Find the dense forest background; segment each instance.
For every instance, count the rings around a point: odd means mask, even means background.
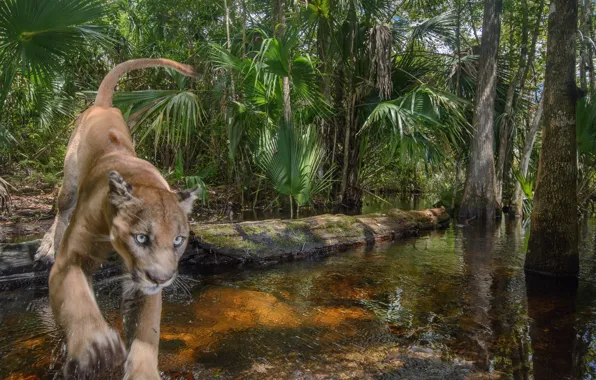
[[[361,206],[363,196],[380,197],[393,192],[405,196],[424,194],[434,202],[450,207],[459,206],[474,144],[475,114],[484,128],[485,154],[493,158],[495,205],[529,216],[541,145],[542,96],[544,91],[548,5],[544,0],[487,1],[463,0],[438,1],[340,0],[223,0],[219,1],[187,0],[72,0],[34,1],[8,0],[0,4],[0,164],[4,197],[24,186],[50,188],[60,182],[64,152],[76,116],[92,103],[96,89],[107,72],[120,62],[137,57],[165,57],[192,65],[199,75],[192,80],[168,70],[142,70],[122,78],[115,100],[131,127],[139,155],[157,165],[168,180],[177,187],[205,183],[210,194],[221,194],[243,208],[284,208],[326,205]],[[580,213],[588,210],[596,189],[594,178],[596,171],[596,109],[589,99],[594,89],[592,3],[588,0],[579,3],[579,31],[576,35],[577,83],[581,95],[577,104],[577,202]],[[493,114],[482,119],[473,106],[487,66],[480,58],[488,14],[497,18],[492,27],[496,94]]]

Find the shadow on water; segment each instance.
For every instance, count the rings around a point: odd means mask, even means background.
[[[167,378],[244,378],[267,379],[320,377],[438,379],[484,378],[545,379],[581,379],[596,377],[596,227],[592,220],[582,227],[581,256],[582,271],[578,282],[570,285],[559,280],[527,277],[522,270],[528,234],[518,221],[505,221],[494,228],[468,226],[459,227],[389,244],[371,246],[329,258],[282,264],[273,268],[244,270],[208,275],[186,275],[181,280],[183,284],[169,290],[165,296],[160,347],[160,368]],[[33,287],[0,293],[0,378],[53,378],[60,370],[62,341],[48,309],[47,288]],[[95,285],[97,299],[109,322],[119,328],[119,280],[109,279]]]

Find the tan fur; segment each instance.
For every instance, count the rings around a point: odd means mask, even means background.
[[[54,251],[58,251],[49,277],[50,301],[55,318],[66,333],[68,357],[64,369],[66,377],[86,377],[100,376],[102,370],[117,367],[126,357],[126,379],[159,379],[157,361],[161,307],[161,290],[172,282],[177,272],[178,261],[185,249],[189,233],[187,215],[198,190],[175,194],[154,166],[136,156],[129,130],[119,110],[111,107],[112,93],[120,75],[134,69],[158,66],[169,66],[186,75],[192,75],[192,69],[176,62],[162,59],[143,59],[130,61],[120,64],[106,76],[98,92],[96,104],[81,115],[68,145],[64,169],[64,182],[58,197],[58,213],[53,226],[44,238],[36,256],[37,260],[53,261]],[[113,249],[121,256],[130,278],[125,287],[128,293],[128,302],[136,305],[126,319],[135,321],[128,332],[128,356],[118,333],[105,322],[95,301],[90,282],[91,274]],[[148,237],[146,245],[139,243],[141,234]]]

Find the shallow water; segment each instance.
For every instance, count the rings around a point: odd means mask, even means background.
[[[596,230],[592,222],[582,227],[582,274],[576,290],[568,289],[566,285],[555,281],[541,283],[525,277],[523,270],[523,254],[528,236],[519,223],[504,223],[498,228],[489,231],[476,227],[455,227],[421,237],[345,253],[325,259],[282,264],[268,269],[254,269],[207,275],[191,275],[187,267],[182,275],[184,285],[169,290],[165,296],[160,345],[160,367],[165,378],[302,378],[414,378],[418,379],[469,378],[529,378],[542,379],[593,378],[596,374],[596,264],[594,238]],[[59,378],[63,346],[48,307],[47,290],[41,286],[0,293],[0,378]],[[110,279],[96,285],[97,299],[111,324],[119,327],[119,287],[117,279]]]

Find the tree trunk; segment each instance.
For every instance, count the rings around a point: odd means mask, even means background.
[[[578,0],[553,0],[550,5],[544,94],[544,113],[543,144],[540,157],[529,241],[525,264],[526,271],[550,275],[576,277],[579,273],[577,195],[576,120],[575,122],[577,93],[575,78],[575,46],[578,15]]]
[[[455,211],[457,207],[457,195],[461,181],[461,170],[463,162],[463,157],[458,153],[455,164],[456,168],[454,183],[452,191],[452,197],[450,213],[455,216]]]
[[[342,205],[350,209],[359,209],[362,203],[362,192],[358,186],[359,172],[360,139],[357,134],[358,128],[357,93],[352,89],[348,99],[346,122],[345,126],[343,163],[342,178],[342,185],[340,191]]]
[[[526,136],[523,150],[518,169],[521,174],[525,177],[527,175],[531,156],[536,137],[540,129],[543,112],[543,98],[541,98],[538,107]],[[535,18],[536,22],[533,33],[531,45],[529,50],[527,63],[525,67],[520,88],[524,88],[528,78],[529,69],[533,65],[536,49],[537,42],[540,32],[542,20],[542,16],[544,7],[544,0],[541,0],[538,6]],[[510,216],[522,217],[523,213],[523,200],[524,194],[518,181],[515,181],[515,187],[510,210]]]
[[[242,0],[242,58],[246,58],[246,45],[247,41],[246,30],[247,17],[246,2],[245,0]]]
[[[509,84],[505,105],[505,116],[502,120],[499,135],[499,149],[496,168],[496,195],[497,203],[502,206],[502,196],[505,170],[505,163],[508,156],[509,148],[509,143],[512,129],[514,122],[514,103],[516,91],[520,86],[527,62],[529,25],[528,18],[528,9],[527,0],[521,0],[522,9],[523,9],[522,15],[521,50],[516,74]],[[520,87],[520,93],[524,90]]]
[[[273,0],[275,21],[274,21],[276,29],[276,38],[280,40],[284,37],[286,27],[285,12],[285,0]],[[290,90],[290,84],[289,71],[287,76],[282,77],[283,109],[283,119],[285,124],[290,126],[292,119]],[[291,67],[287,70],[290,71]]]
[[[232,45],[231,47],[230,28],[230,11],[227,0],[224,0],[225,12],[226,35],[228,53],[229,51],[231,54]],[[232,77],[230,77],[230,82],[232,98],[234,100],[236,100],[236,96],[235,85],[234,81]]]
[[[349,77],[346,100],[344,107],[345,113],[345,123],[342,170],[340,193],[340,200],[341,204],[350,208],[357,208],[361,206],[361,191],[358,186],[359,141],[358,132],[358,114],[357,110],[358,94],[355,87],[355,74],[357,67],[356,37],[358,25],[357,21],[356,10],[352,7],[350,11],[350,65]]]
[[[588,64],[589,88],[590,94],[594,94],[596,83],[596,79],[594,76],[594,63],[593,58],[594,48],[591,41],[588,46]],[[585,0],[585,22],[587,26],[588,37],[593,41],[594,39],[592,24],[592,0]]]
[[[474,13],[471,1],[469,0],[467,2],[470,14],[470,24],[475,38],[476,44],[480,45],[480,42],[475,25],[474,18]]]
[[[345,125],[346,119],[344,102],[346,101],[345,84],[346,77],[344,64],[340,61],[333,75],[335,79],[333,92],[333,107],[337,110],[343,111],[335,113],[332,118],[333,134],[333,142],[331,155],[332,163],[337,168],[343,168],[343,154],[341,154],[340,143],[342,141],[345,131]],[[332,183],[333,196],[337,203],[341,203],[341,189],[342,183],[341,179],[342,171],[336,170],[335,171],[336,180]]]
[[[580,39],[581,43],[580,45],[579,74],[580,78],[579,79],[580,87],[585,93],[587,90],[587,76],[588,62],[587,64],[588,56],[588,48],[589,48],[587,39],[589,36],[589,31],[587,27],[586,18],[586,3],[589,3],[593,0],[584,0],[579,3],[581,4],[580,11],[581,9],[580,26],[579,28],[580,32]]]
[[[477,218],[482,221],[493,222],[495,218],[495,209],[497,205],[495,194],[495,173],[493,145],[494,135],[494,106],[496,94],[497,74],[497,58],[500,35],[500,17],[502,6],[502,0],[485,0],[485,4],[481,50],[479,66],[479,76],[473,121],[475,131],[470,155],[465,188],[459,213],[459,217],[465,219]]]
[[[580,84],[581,88],[584,92],[593,91],[594,87],[593,62],[592,56],[593,48],[592,50],[591,33],[592,26],[591,24],[592,0],[584,0],[581,9],[582,16],[580,22],[581,41],[580,68]],[[588,85],[588,79],[589,81],[589,88]]]
[[[543,104],[544,98],[542,98],[538,105],[537,110],[532,120],[530,128],[525,138],[525,141],[518,169],[519,173],[524,177],[527,177],[529,165],[534,144],[541,125],[543,110]],[[524,193],[518,180],[516,184],[510,210],[510,216],[521,217],[523,214],[523,207]]]

